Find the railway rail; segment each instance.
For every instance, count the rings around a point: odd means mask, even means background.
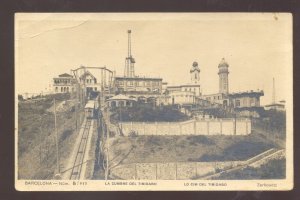
[[[79,146],[77,152],[70,176],[70,180],[78,180],[80,179],[82,167],[84,159],[89,133],[91,127],[92,119],[87,119],[85,124],[83,132]]]

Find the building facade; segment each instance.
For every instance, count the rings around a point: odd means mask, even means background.
[[[260,107],[260,97],[264,95],[264,93],[261,89],[261,91],[249,91],[236,93],[232,93],[228,95],[232,104],[233,107],[235,108],[239,108],[256,107]]]
[[[195,104],[196,102],[196,97],[200,97],[201,95],[200,80],[200,70],[197,62],[193,62],[192,67],[189,72],[190,72],[190,83],[182,85],[172,86],[166,86],[166,95],[169,97],[164,97],[164,99],[167,99],[168,104],[178,104],[182,105],[187,104]]]
[[[53,78],[53,87],[54,93],[65,93],[74,92],[75,90],[76,79],[71,75],[66,73],[62,74],[61,74],[57,77]]]
[[[98,91],[100,90],[99,86],[101,85],[97,84],[97,80],[94,75],[92,75],[90,71],[87,70],[86,72],[82,74],[79,78],[79,81],[81,85],[85,86],[86,90],[89,91]]]
[[[128,93],[132,92],[143,93],[153,93],[160,94],[162,91],[162,78],[156,78],[138,77],[115,77],[115,83],[116,91],[120,93]]]

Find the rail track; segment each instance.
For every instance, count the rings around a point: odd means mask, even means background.
[[[91,127],[91,123],[92,121],[91,119],[87,119],[85,124],[83,132],[80,143],[78,149],[75,159],[72,169],[70,177],[70,180],[79,180],[80,178],[83,162],[85,154],[89,132]]]

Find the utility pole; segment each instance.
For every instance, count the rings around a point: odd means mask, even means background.
[[[55,132],[56,148],[56,161],[58,174],[56,175],[60,176],[60,168],[59,164],[60,166],[59,161],[60,163],[59,154],[58,138],[57,123],[56,110],[56,106],[55,97],[54,100],[54,118]]]
[[[39,154],[40,158],[40,166],[42,162],[42,116],[40,116],[40,156]]]
[[[275,104],[276,102],[275,88],[275,80],[273,76],[273,87],[272,100],[272,104]]]
[[[106,181],[108,179],[109,169],[109,136],[110,138],[109,134],[108,121],[109,121],[108,118],[108,112],[106,112],[106,116],[107,120],[105,121],[107,121],[106,125],[107,123],[106,128],[107,139],[106,141],[107,145],[106,150],[107,148],[106,159],[106,173],[105,177]]]

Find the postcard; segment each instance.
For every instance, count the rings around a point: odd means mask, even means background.
[[[294,184],[293,175],[293,61],[292,14],[288,13],[15,13],[15,188],[20,191],[178,191],[291,190]]]

